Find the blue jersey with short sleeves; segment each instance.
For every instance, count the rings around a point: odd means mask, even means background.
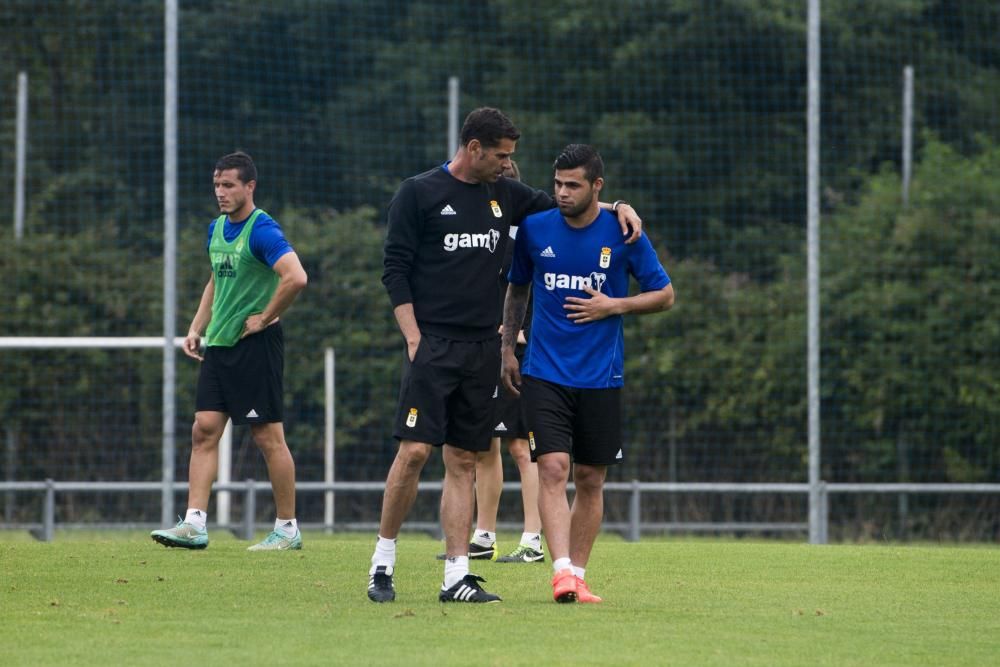
[[[572,312],[564,308],[568,296],[590,298],[582,286],[588,285],[613,298],[629,296],[629,276],[635,276],[643,292],[662,289],[671,282],[645,234],[633,244],[626,244],[616,217],[603,209],[593,223],[584,228],[575,228],[567,224],[559,210],[553,209],[528,216],[521,224],[516,239],[509,282],[516,285],[532,284],[532,329],[522,369],[523,374],[571,387],[601,389],[623,386],[623,358],[624,352],[623,321],[621,315],[579,325],[566,316]]]
[[[272,217],[262,210],[251,231],[249,243],[252,254],[258,260],[271,267],[285,254],[294,250],[286,239],[280,226]],[[223,230],[224,237],[227,242],[231,242],[239,235],[250,216],[245,220],[234,223],[227,216]],[[208,229],[208,240],[206,250],[211,241],[215,225],[214,219]]]

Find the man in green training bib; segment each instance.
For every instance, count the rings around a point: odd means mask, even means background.
[[[260,543],[248,548],[252,551],[301,549],[302,541],[295,516],[295,465],[286,442],[283,427],[283,333],[279,318],[307,284],[307,275],[277,222],[253,203],[257,177],[256,167],[249,155],[239,152],[220,157],[214,168],[214,190],[221,214],[209,227],[207,247],[212,271],[184,342],[184,354],[200,361],[189,471],[189,495],[186,515],[174,528],[152,531],[151,538],[167,547],[202,549],[208,546],[206,523],[210,491],[218,470],[218,444],[229,418],[237,425],[250,424],[253,439],[265,457],[277,511],[274,530]],[[200,353],[203,335],[205,347],[204,356]]]

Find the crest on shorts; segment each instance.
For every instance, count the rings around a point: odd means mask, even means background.
[[[606,269],[610,267],[611,253],[611,247],[602,247],[599,262],[599,267]]]
[[[418,410],[415,408],[411,408],[407,417],[406,422],[406,426],[411,427],[409,428],[415,427],[417,420],[418,414]]]
[[[534,451],[536,447],[533,431],[529,431],[529,447],[531,451]]]
[[[497,200],[490,200],[490,206],[492,210],[493,214],[496,218],[502,218],[502,211]]]

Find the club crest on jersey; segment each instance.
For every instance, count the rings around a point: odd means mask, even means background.
[[[411,408],[407,417],[406,422],[406,426],[411,428],[415,427],[417,422],[418,410],[415,408]]]
[[[499,204],[496,200],[490,200],[490,206],[493,213],[496,218],[502,218],[502,211]]]
[[[611,253],[611,248],[607,247],[602,247],[600,256],[599,260],[599,264],[600,268],[606,269],[610,267]]]

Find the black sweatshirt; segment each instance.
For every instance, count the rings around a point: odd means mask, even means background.
[[[420,332],[457,340],[484,340],[496,335],[498,322],[499,276],[511,227],[528,215],[552,208],[555,204],[551,196],[517,181],[501,177],[497,182],[471,184],[460,181],[441,166],[405,180],[389,205],[382,280],[393,307],[412,302]]]

